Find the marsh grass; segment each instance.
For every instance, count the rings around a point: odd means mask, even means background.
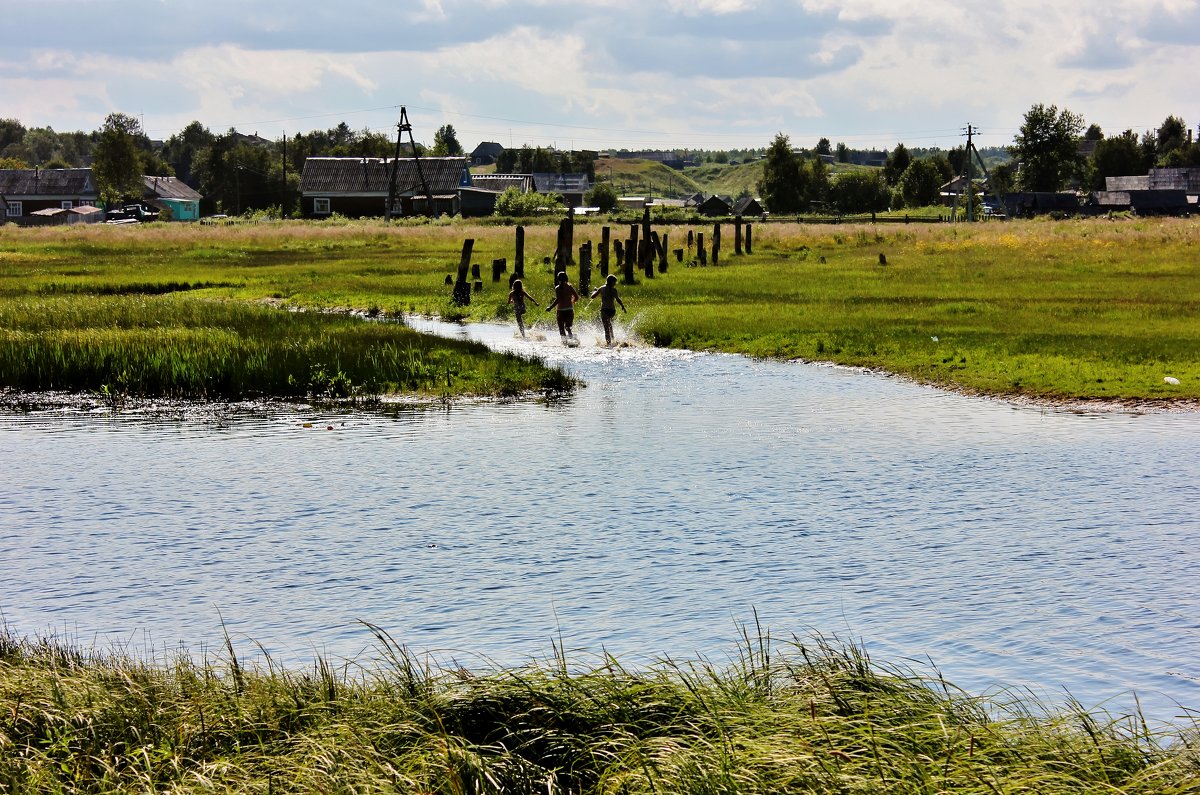
[[[176,296],[16,296],[0,300],[0,383],[21,390],[96,391],[115,399],[122,396],[236,399],[256,397],[371,398],[387,393],[515,395],[532,390],[559,391],[571,388],[570,379],[535,360],[494,353],[481,344],[435,339],[393,322],[368,322],[356,317],[287,311],[236,301],[203,301]]]
[[[477,671],[435,665],[414,655],[377,627],[377,659],[339,663],[319,658],[307,671],[239,660],[231,651],[201,660],[182,654],[151,663],[118,653],[84,652],[49,639],[26,639],[0,633],[0,790],[13,793],[146,791],[195,792],[647,793],[895,792],[1193,793],[1200,767],[1194,726],[1155,734],[1136,715],[1115,717],[1069,704],[1058,710],[1011,698],[985,699],[961,693],[941,679],[879,665],[856,647],[821,638],[780,644],[750,636],[730,665],[666,660],[633,669],[606,655],[589,665],[570,662],[560,649],[549,659],[514,668]]]
[[[670,272],[620,287],[628,305],[640,317],[638,331],[654,344],[880,368],[926,382],[969,391],[1075,399],[1200,399],[1200,274],[1194,252],[1200,240],[1200,220],[1186,219],[1013,220],[972,225],[755,224],[754,255],[735,257],[728,223],[721,267],[688,267],[671,259]],[[475,239],[474,258],[487,272],[492,259],[505,257],[513,268],[514,230],[494,225],[384,225],[376,221],[226,227],[170,226],[140,230],[121,227],[0,229],[0,297],[80,293],[150,295],[161,285],[178,285],[194,298],[270,299],[292,307],[428,314],[463,320],[506,319],[507,280],[495,285],[484,273],[484,288],[466,308],[453,307],[444,280],[456,267],[463,238]],[[555,251],[555,227],[526,227],[526,288],[544,304],[550,298],[553,274],[542,262]],[[578,223],[576,242],[600,241],[601,223]],[[671,248],[685,247],[687,226],[663,226]],[[614,239],[624,237],[629,227],[611,222]]]

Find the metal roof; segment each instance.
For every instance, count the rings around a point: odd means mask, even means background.
[[[582,173],[563,174],[547,173],[533,173],[533,178],[537,191],[544,194],[551,193],[581,193],[590,190],[591,186],[587,175]]]
[[[0,169],[0,193],[10,198],[18,198],[32,196],[60,196],[97,195],[91,168],[74,168],[72,169]]]
[[[153,194],[155,198],[191,201],[197,201],[202,198],[201,194],[177,178],[173,177],[147,176],[142,177],[146,190]]]
[[[353,158],[311,157],[305,160],[299,188],[303,194],[369,194],[386,196],[389,192],[393,160],[380,158]],[[470,184],[466,157],[421,157],[419,175],[415,158],[400,158],[397,165],[396,187],[397,195],[422,195],[425,191],[421,179],[422,174],[430,191],[437,195],[456,194],[459,187]]]

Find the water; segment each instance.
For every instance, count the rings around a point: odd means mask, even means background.
[[[876,659],[894,663],[932,659],[949,680],[976,693],[1013,685],[1060,703],[1066,691],[1088,706],[1128,709],[1134,691],[1151,719],[1171,720],[1200,705],[1200,598],[1195,588],[1200,415],[1075,413],[1008,406],[850,370],[639,348],[599,349],[589,333],[580,349],[513,339],[511,327],[480,325],[468,332],[494,345],[536,352],[579,373],[590,385],[566,401],[481,404],[368,413],[282,411],[256,417],[155,419],[99,414],[0,414],[0,611],[10,627],[23,634],[50,632],[87,644],[194,650],[223,646],[222,623],[242,651],[260,644],[278,660],[303,665],[315,655],[370,658],[374,641],[361,620],[377,624],[415,651],[470,666],[519,663],[548,656],[557,642],[579,658],[605,650],[633,663],[661,655],[722,661],[736,653],[741,624],[757,619],[777,637],[822,632],[861,641]]]

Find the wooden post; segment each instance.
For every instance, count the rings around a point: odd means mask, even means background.
[[[745,231],[745,251],[747,255],[752,254],[752,236],[753,224],[747,224]]]
[[[639,242],[639,228],[637,224],[630,225],[630,236],[626,246],[626,260],[632,263],[640,253]]]
[[[458,306],[469,306],[471,299],[471,288],[468,282],[468,276],[474,239],[466,239],[463,244],[458,271],[457,279],[453,288],[452,301]]]
[[[651,231],[651,238],[642,240],[640,245],[639,256],[639,269],[643,271],[647,278],[654,278],[654,260],[656,248],[656,239],[657,233]]]
[[[524,279],[524,243],[525,231],[523,226],[517,225],[515,235],[515,246],[514,277]]]
[[[492,265],[492,282],[499,282],[501,279],[501,274],[506,270],[505,261],[504,259],[494,259]]]
[[[481,279],[481,268],[480,263],[476,262],[471,264],[471,275],[473,279],[477,280]]]
[[[666,273],[668,268],[668,235],[665,231],[658,239],[658,253],[659,263],[658,268],[660,273]]]
[[[473,286],[473,291],[476,293],[481,293],[483,290],[483,280],[475,280]]]
[[[700,265],[705,267],[707,264],[707,255],[704,244],[704,236],[702,232],[696,234],[697,254]]]
[[[624,260],[624,243],[618,239],[613,241],[615,259],[618,265],[619,266],[623,266]],[[609,274],[603,274],[606,276]]]
[[[743,248],[742,243],[743,239],[742,220],[742,216],[737,216],[735,219],[735,256],[741,256],[743,252]]]
[[[676,248],[674,252],[677,262],[683,263],[684,252],[684,248]]]
[[[688,230],[687,247],[689,251],[693,248],[694,244],[694,230],[690,229]]]
[[[592,243],[589,241],[579,247],[579,275],[578,279],[579,285],[578,290],[581,295],[590,292],[590,284],[592,253]]]
[[[713,267],[719,265],[719,259],[721,236],[721,223],[715,223],[711,245],[711,259]]]
[[[654,252],[650,245],[652,238],[651,232],[650,211],[649,206],[644,206],[643,210],[642,231],[642,238],[647,244],[643,250],[645,258],[638,264],[652,274],[652,270],[653,266],[652,262]]]
[[[601,275],[606,278],[609,272],[610,227],[605,225],[602,229],[602,237],[600,245],[600,267]]]

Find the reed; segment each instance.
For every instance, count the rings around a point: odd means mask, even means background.
[[[318,658],[308,670],[287,670],[266,659],[251,664],[229,652],[200,660],[181,654],[152,663],[119,653],[86,652],[49,639],[24,639],[5,631],[0,637],[0,787],[12,793],[150,791],[512,793],[1041,792],[1193,793],[1200,770],[1195,726],[1152,732],[1137,715],[1116,717],[1069,704],[1059,710],[1019,699],[970,697],[940,679],[877,664],[859,648],[820,638],[784,643],[750,637],[729,666],[667,660],[633,669],[608,656],[584,666],[560,653],[521,667],[475,671],[441,667],[414,655],[376,627],[376,659],[340,663]]]

